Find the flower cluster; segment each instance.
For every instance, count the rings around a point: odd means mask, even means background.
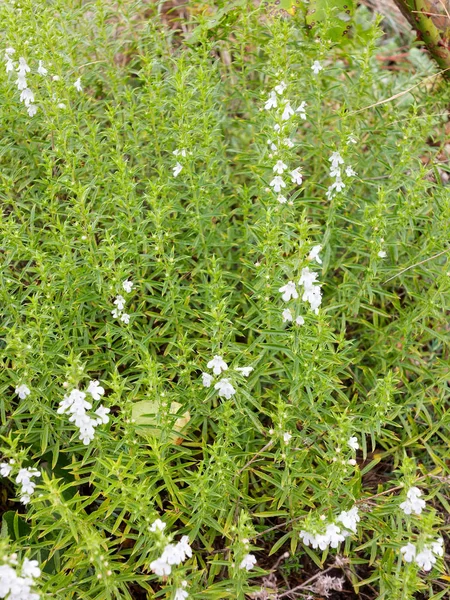
[[[20,496],[20,501],[25,505],[29,503],[32,495],[35,491],[36,483],[31,479],[41,476],[41,472],[33,467],[28,468],[20,468],[15,481],[17,484],[21,485]],[[8,463],[4,462],[0,463],[0,475],[3,477],[9,477],[14,468],[15,460],[11,459]]]
[[[400,548],[400,550],[406,563],[410,563],[415,562],[419,567],[425,571],[430,571],[436,562],[438,557],[442,557],[444,554],[444,545],[443,538],[439,537],[437,541],[432,542],[428,544],[424,544],[421,550],[419,552],[417,547],[411,542]]]
[[[333,152],[329,160],[331,163],[330,172],[330,176],[334,178],[335,180],[329,187],[326,194],[327,199],[330,200],[336,196],[336,194],[341,192],[346,186],[342,179],[342,172],[344,161],[342,157],[339,152]],[[351,166],[347,166],[345,169],[345,173],[347,177],[353,177],[357,175]]]
[[[116,307],[111,312],[114,318],[119,318],[123,323],[128,324],[130,320],[130,315],[123,311],[126,303],[125,299],[122,295],[118,294],[113,302]],[[127,293],[131,293],[134,283],[127,279],[122,284],[123,290]]]
[[[18,473],[16,479],[16,483],[22,486],[20,491],[21,497],[20,499],[22,503],[26,505],[30,502],[31,496],[35,492],[36,483],[31,479],[41,476],[41,472],[34,468],[21,468]]]
[[[16,83],[18,91],[20,91],[20,101],[24,103],[29,116],[32,117],[37,113],[38,107],[34,104],[35,98],[34,93],[29,87],[27,79],[27,74],[31,72],[29,65],[24,57],[20,57],[17,66],[15,66],[12,56],[16,53],[14,48],[9,47],[5,49],[4,60],[7,73],[16,71],[17,75]],[[43,65],[43,61],[39,59],[36,73],[44,78],[48,74],[48,70]],[[78,78],[73,85],[77,91],[82,92],[81,78]],[[55,75],[52,78],[53,82],[59,80],[59,76]],[[58,108],[65,108],[65,103],[59,103]]]
[[[15,52],[15,48],[6,48],[4,58],[6,65],[6,72],[12,72],[15,70],[17,74],[16,84],[19,91],[21,92],[20,97],[20,101],[24,103],[27,109],[29,116],[31,117],[35,115],[37,111],[37,106],[33,104],[35,99],[34,94],[28,86],[27,75],[30,71],[30,69],[24,57],[20,57],[16,68],[15,66],[12,57]],[[45,75],[47,71],[42,65],[42,61],[39,61],[38,73],[41,75]]]
[[[265,110],[275,109],[279,108],[279,103],[281,104],[282,112],[280,118],[282,123],[286,122],[296,113],[304,120],[306,119],[305,102],[302,102],[295,111],[288,100],[281,101],[281,97],[286,89],[286,84],[282,80],[269,94],[269,96],[264,106]],[[269,185],[277,195],[277,200],[282,204],[286,203],[287,199],[281,192],[285,189],[287,185],[283,177],[285,171],[289,170],[288,165],[282,160],[278,160],[272,168],[274,175]],[[267,141],[273,152],[277,153],[281,145],[289,148],[293,148],[293,142],[288,138],[282,138],[278,146],[271,140]],[[292,184],[301,185],[303,181],[303,178],[300,167],[289,171]],[[274,126],[274,130],[278,133],[282,133],[282,124],[278,123]]]
[[[170,575],[172,570],[172,565],[178,565],[185,561],[187,558],[192,556],[192,550],[189,544],[189,540],[188,536],[183,536],[177,544],[167,544],[161,556],[157,559],[151,562],[150,569],[157,575],[161,577]]]
[[[325,525],[325,529],[320,532],[309,532],[301,529],[300,538],[306,546],[311,546],[316,549],[324,550],[329,547],[335,548],[349,536],[357,531],[357,524],[360,520],[357,507],[355,506],[349,511],[342,511],[336,519],[336,522],[329,522]],[[340,523],[339,527],[336,523]]]
[[[173,176],[176,177],[179,175],[183,168],[183,165],[179,162],[179,158],[173,168]],[[182,149],[176,149],[173,153],[174,156],[179,157],[186,158],[186,157],[188,153],[186,149],[184,148],[180,148]],[[193,154],[190,151],[189,154]]]
[[[74,422],[80,433],[79,438],[86,446],[94,439],[95,433],[95,428],[99,425],[108,423],[109,419],[108,414],[111,410],[101,405],[94,411],[95,417],[89,416],[86,411],[92,408],[92,404],[86,400],[86,393],[90,394],[93,400],[99,400],[105,391],[98,381],[90,381],[89,385],[85,393],[77,389],[73,389],[69,394],[65,395],[59,406],[57,413],[59,414],[70,413],[69,421]]]
[[[214,385],[214,389],[218,391],[218,395],[227,399],[229,399],[236,393],[236,389],[233,386],[229,378],[222,378]],[[221,356],[215,355],[207,364],[207,368],[212,370],[214,375],[219,376],[224,371],[228,370],[228,366]],[[202,372],[202,382],[204,387],[210,387],[214,380],[213,376],[206,372]],[[235,370],[245,377],[248,377],[253,370],[253,367],[248,366],[246,367],[236,367]]]
[[[318,314],[318,310],[321,304],[322,298],[322,293],[321,289],[320,284],[316,284],[317,277],[317,273],[313,272],[307,267],[302,269],[301,278],[300,276],[299,285],[304,285],[304,290],[302,300],[309,302],[311,310]]]
[[[3,557],[4,564],[0,565],[0,597],[9,600],[39,600],[40,596],[33,588],[36,585],[34,580],[40,576],[41,572],[38,565],[38,561],[25,558],[20,569],[17,569],[18,565],[17,555],[13,553],[10,557],[6,556]]]
[[[321,286],[317,282],[317,273],[311,271],[308,266],[302,269],[300,280],[299,279],[298,285],[304,288],[302,300],[309,302],[311,310],[318,314],[318,310],[321,304],[322,298]],[[282,298],[286,303],[292,299],[297,299],[299,295],[294,281],[289,281],[287,284],[279,288],[279,292],[282,293]],[[283,321],[288,322],[293,321],[293,316],[290,309],[284,309],[282,313]],[[322,246],[315,246],[311,252],[310,258],[313,254],[317,261],[321,263],[318,253]],[[304,324],[304,319],[301,315],[296,318],[296,322],[299,326]]]
[[[422,511],[426,506],[426,502],[420,498],[422,495],[422,491],[418,488],[413,486],[408,490],[406,495],[407,499],[399,505],[400,507],[406,515],[417,514],[415,515],[420,515]]]

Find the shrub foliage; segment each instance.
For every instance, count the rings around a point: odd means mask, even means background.
[[[25,560],[37,560],[42,573],[34,576],[34,597],[70,599],[157,598],[274,598],[303,583],[302,593],[318,596],[318,583],[362,591],[368,597],[389,600],[446,596],[445,541],[448,528],[449,423],[448,400],[448,253],[450,196],[445,184],[445,108],[449,93],[439,89],[439,77],[425,58],[406,73],[382,69],[377,58],[382,30],[361,11],[351,37],[343,44],[327,34],[334,26],[332,11],[310,35],[301,17],[243,1],[213,8],[198,1],[181,18],[163,3],[62,0],[5,2],[0,7],[4,60],[0,66],[1,338],[2,530],[4,583]],[[332,583],[318,573],[331,566]]]

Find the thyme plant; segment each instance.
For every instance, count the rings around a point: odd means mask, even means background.
[[[323,597],[344,589],[387,600],[444,599],[449,579],[445,564],[449,505],[448,319],[450,206],[445,120],[449,97],[433,65],[424,59],[408,72],[385,71],[377,57],[382,35],[379,22],[360,9],[354,29],[344,44],[332,38],[333,10],[311,34],[300,16],[250,2],[188,3],[180,17],[166,2],[85,0],[5,1],[0,4],[1,57],[0,74],[1,327],[0,376],[2,508],[0,597],[11,599],[255,599],[287,597],[295,587],[301,597]]]

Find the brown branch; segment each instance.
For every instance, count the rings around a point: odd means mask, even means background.
[[[449,79],[450,75],[448,69],[450,66],[450,45],[449,0],[395,0],[396,4],[402,13],[411,25],[416,31],[419,39],[424,42],[430,53],[437,63],[444,71],[444,76]]]

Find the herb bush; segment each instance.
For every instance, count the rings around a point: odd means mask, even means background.
[[[311,31],[303,27],[301,11],[295,16],[243,1],[228,9],[192,3],[181,18],[162,3],[64,0],[5,2],[0,5],[2,39],[0,188],[1,208],[1,398],[2,506],[0,597],[18,600],[144,598],[243,599],[349,597],[395,599],[445,598],[448,579],[445,563],[449,505],[448,327],[446,309],[449,287],[448,249],[450,200],[445,152],[446,91],[431,63],[414,48],[415,68],[399,72],[382,69],[378,56],[382,34],[378,22],[361,10],[350,38],[341,43],[332,36],[332,11]]]

